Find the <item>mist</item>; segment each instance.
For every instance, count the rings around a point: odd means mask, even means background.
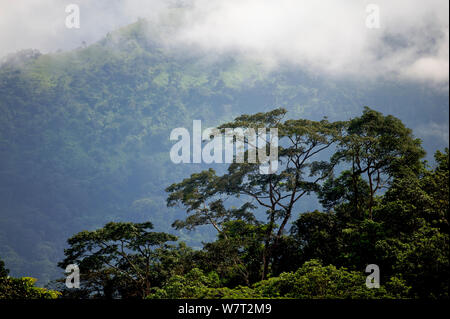
[[[102,38],[106,33],[133,22],[140,18],[147,18],[154,26],[167,21],[168,13],[174,8],[180,8],[175,27],[164,38],[164,43],[177,49],[201,54],[232,55],[257,61],[269,69],[283,64],[328,76],[347,77],[362,79],[386,78],[401,81],[418,81],[438,88],[447,89],[449,76],[449,29],[448,0],[421,1],[417,0],[376,1],[379,26],[371,29],[366,22],[374,13],[369,1],[339,1],[249,0],[200,0],[168,1],[106,0],[92,1],[82,0],[75,2],[80,8],[80,29],[68,29],[65,25],[67,3],[56,0],[7,1],[0,0],[0,56],[27,48],[34,48],[44,52],[53,52],[57,50],[68,50],[78,47],[83,43],[90,44]]]

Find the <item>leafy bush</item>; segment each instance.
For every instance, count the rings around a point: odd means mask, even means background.
[[[194,269],[185,276],[173,276],[161,289],[157,289],[149,298],[161,298],[165,299],[178,298],[243,299],[272,298],[315,299],[347,299],[398,298],[406,296],[409,290],[402,279],[393,277],[386,285],[376,289],[370,289],[365,286],[366,278],[364,274],[342,268],[337,269],[334,265],[322,266],[318,260],[312,260],[307,262],[295,272],[286,272],[277,277],[258,282],[251,287],[239,286],[235,288],[221,287],[216,287],[219,283],[217,274],[213,272],[206,275],[199,269]]]
[[[47,289],[38,287],[34,287],[36,280],[35,278],[27,277],[18,278],[6,277],[0,277],[0,299],[57,299],[61,294],[57,291]]]

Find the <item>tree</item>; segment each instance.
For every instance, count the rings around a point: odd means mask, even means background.
[[[323,266],[318,260],[312,260],[307,262],[295,272],[285,272],[276,277],[261,281],[248,287],[242,286],[231,288],[220,286],[216,272],[206,273],[200,269],[195,269],[183,276],[173,276],[161,289],[157,289],[149,298],[157,299],[161,298],[192,299],[204,298],[243,299],[271,298],[322,299],[328,298],[337,299],[346,299],[399,298],[407,295],[409,288],[402,280],[394,277],[378,289],[368,289],[365,284],[365,276],[362,272],[350,271],[344,268],[337,268],[333,265]]]
[[[424,164],[418,175],[413,174],[405,175],[395,179],[383,199],[380,206],[375,212],[377,220],[382,221],[387,236],[376,243],[377,253],[383,265],[384,272],[390,274],[399,273],[412,288],[411,293],[413,297],[432,298],[448,298],[450,267],[449,261],[450,257],[448,212],[449,208],[449,157],[448,148],[443,152],[437,151],[435,155],[436,167],[428,170]]]
[[[393,177],[408,173],[407,170],[417,174],[420,168],[420,159],[426,154],[420,145],[420,140],[414,138],[410,129],[405,127],[400,120],[391,115],[385,116],[380,113],[365,106],[362,116],[355,118],[350,121],[346,130],[346,136],[340,141],[338,150],[333,157],[337,160],[342,159],[350,163],[352,175],[355,200],[356,205],[355,209],[359,214],[359,203],[358,180],[360,176],[365,175],[369,184],[369,201],[368,205],[369,217],[371,220],[373,210],[375,194],[381,189],[387,187]]]
[[[260,263],[263,250],[264,228],[260,223],[251,223],[241,220],[229,221],[223,225],[223,233],[218,235],[218,239],[214,242],[204,244],[201,261],[200,263],[205,271],[214,271],[219,274],[223,284],[229,287],[234,287],[240,285],[244,285],[248,286],[260,279]]]
[[[7,277],[9,273],[9,269],[6,268],[5,265],[4,261],[0,259],[0,277]]]
[[[200,225],[212,225],[219,233],[223,233],[223,223],[235,219],[255,220],[254,211],[255,205],[266,212],[267,220],[264,224],[265,229],[261,276],[262,280],[267,276],[273,254],[283,235],[296,203],[304,196],[318,190],[320,181],[324,180],[331,173],[336,162],[319,161],[318,155],[341,139],[341,132],[344,126],[342,122],[329,123],[326,119],[318,122],[303,119],[282,121],[287,111],[283,109],[276,109],[270,112],[251,115],[243,115],[237,118],[233,122],[220,125],[218,129],[225,134],[229,134],[227,129],[243,128],[257,132],[261,129],[277,129],[279,142],[277,165],[282,170],[271,174],[261,174],[260,167],[259,152],[267,151],[272,146],[272,136],[268,138],[258,133],[258,138],[264,139],[266,147],[255,149],[249,137],[241,137],[231,134],[236,141],[240,138],[249,145],[243,153],[244,162],[239,162],[236,155],[226,174],[218,177],[212,169],[195,174],[179,183],[169,186],[166,190],[169,194],[167,201],[169,207],[181,203],[191,215],[183,222],[178,221],[173,225],[179,228],[184,227],[190,229]],[[225,208],[225,197],[231,197],[236,200],[242,196],[244,203],[239,209]],[[258,155],[258,159],[254,164],[248,161],[254,150]]]
[[[217,273],[213,272],[206,274],[200,269],[194,268],[185,275],[176,275],[172,277],[166,282],[162,288],[156,289],[154,293],[148,296],[149,298],[158,299],[171,299],[204,298],[209,289],[212,288],[219,287],[220,283]]]
[[[370,191],[368,183],[360,176],[355,177],[350,170],[344,170],[337,178],[332,175],[323,183],[317,194],[320,202],[325,209],[325,210],[329,212],[333,210],[339,214],[344,214],[349,219],[360,219],[361,216],[355,215],[353,214],[357,207],[363,209],[367,208],[368,204],[367,197],[368,199]]]
[[[35,278],[27,277],[15,278],[8,276],[9,272],[9,269],[6,269],[4,263],[0,258],[0,299],[54,299],[58,298],[61,294],[60,292],[34,286],[36,280]]]
[[[391,278],[387,284],[377,289],[368,289],[365,285],[365,277],[362,272],[350,271],[345,268],[338,268],[332,265],[327,266],[323,266],[321,262],[314,259],[304,263],[296,272],[283,273],[279,276],[255,284],[255,290],[259,291],[263,298],[285,298],[308,299],[347,299],[351,298],[358,299],[387,298],[398,298],[407,294],[409,288],[402,281],[397,278]]]
[[[342,238],[342,222],[335,213],[327,212],[323,212],[316,211],[312,212],[302,213],[294,223],[291,229],[291,235],[294,240],[294,245],[299,252],[298,266],[311,259],[316,259],[328,264],[335,264],[342,249],[341,236]]]
[[[83,231],[68,239],[69,248],[65,250],[66,259],[58,264],[64,269],[68,264],[77,264],[80,269],[80,276],[84,287],[88,289],[89,293],[95,293],[110,299],[116,295],[131,297],[144,297],[150,293],[152,281],[161,282],[162,280],[160,271],[163,260],[167,261],[168,253],[173,247],[168,245],[167,241],[176,241],[177,237],[166,233],[149,231],[154,228],[151,222],[140,223],[122,222],[110,222],[102,228],[92,231]]]
[[[37,280],[35,278],[29,277],[14,278],[10,277],[0,277],[0,299],[56,299],[62,294],[59,292],[54,290],[50,290],[45,288],[35,287],[34,285]]]

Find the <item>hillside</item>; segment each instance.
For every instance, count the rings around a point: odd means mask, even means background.
[[[20,52],[6,59],[0,67],[0,254],[13,275],[26,275],[39,278],[41,284],[61,276],[56,264],[62,257],[66,239],[82,229],[95,229],[109,221],[144,221],[150,218],[158,231],[170,231],[196,246],[211,237],[208,232],[176,233],[170,226],[174,219],[184,213],[181,208],[166,208],[164,188],[200,169],[195,165],[178,166],[170,162],[169,151],[172,144],[169,140],[170,131],[177,127],[190,128],[193,119],[201,119],[206,127],[228,121],[240,114],[267,111],[277,107],[285,107],[291,116],[318,120],[325,116],[333,120],[345,120],[361,111],[366,104],[380,112],[397,116],[421,138],[431,160],[434,151],[448,145],[448,91],[437,91],[415,83],[397,83],[323,78],[286,65],[271,71],[254,62],[233,57],[211,57],[177,51],[162,44],[145,20],[140,21],[107,35],[99,42],[73,51],[43,54],[33,51]],[[312,200],[305,211],[317,205]]]

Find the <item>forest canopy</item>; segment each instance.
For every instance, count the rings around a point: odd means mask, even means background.
[[[81,290],[62,289],[63,297],[102,298],[430,298],[448,298],[449,254],[449,230],[448,219],[449,197],[449,150],[435,152],[436,165],[431,168],[423,158],[425,154],[420,142],[398,118],[366,108],[362,115],[345,122],[338,122],[283,119],[286,110],[278,109],[265,113],[241,116],[218,128],[250,126],[278,127],[280,140],[279,153],[280,170],[273,174],[259,174],[258,163],[232,163],[224,174],[217,174],[212,168],[195,174],[166,188],[168,206],[181,205],[187,213],[186,219],[174,221],[173,227],[191,229],[207,224],[216,231],[217,240],[203,244],[203,249],[192,249],[172,235],[153,231],[152,223],[109,223],[98,230],[81,232],[70,238],[61,267],[74,263],[81,267]],[[375,263],[381,271],[380,288],[370,290],[366,285],[365,267]],[[323,206],[323,210],[301,211],[303,195],[315,193]],[[319,153],[328,151],[328,159]],[[240,200],[241,206],[234,206]]]
[[[398,82],[394,79],[383,81],[356,81],[316,75],[301,69],[282,65],[269,71],[256,62],[229,55],[216,59],[208,55],[185,54],[162,45],[146,31],[153,27],[149,21],[143,19],[111,32],[99,41],[70,51],[40,53],[36,50],[25,50],[12,54],[0,62],[0,216],[0,254],[14,277],[27,276],[38,278],[37,285],[43,286],[62,274],[56,263],[63,258],[66,239],[83,230],[96,230],[111,221],[140,223],[150,220],[158,231],[171,233],[195,249],[201,248],[203,241],[214,241],[216,230],[211,227],[196,227],[192,232],[184,228],[175,229],[170,226],[174,220],[184,220],[183,206],[166,207],[166,188],[193,174],[212,168],[219,175],[224,173],[225,165],[214,166],[204,164],[178,165],[171,162],[169,155],[172,144],[169,138],[171,130],[178,127],[190,128],[194,120],[201,120],[204,127],[217,127],[243,114],[267,113],[276,106],[287,108],[286,119],[319,122],[325,115],[331,123],[360,116],[364,105],[372,105],[381,113],[394,115],[423,140],[423,146],[427,151],[427,160],[432,164],[434,151],[448,146],[448,91],[428,90],[419,84]],[[316,192],[311,192],[311,201],[308,195],[298,202],[302,212],[322,209],[316,198]],[[319,153],[327,158],[337,144]]]
[[[442,298],[448,295],[448,148],[448,91],[434,91],[420,83],[406,83],[394,79],[358,81],[328,77],[283,64],[269,71],[256,62],[230,55],[217,58],[172,50],[148,35],[149,21],[141,20],[106,35],[102,40],[70,51],[42,54],[36,50],[25,50],[6,57],[0,65],[0,257],[7,265],[0,268],[3,291],[12,296],[57,296],[32,289],[46,286],[64,297],[91,298],[253,297],[346,298],[417,297]],[[233,163],[229,165],[177,165],[170,162],[170,131],[177,127],[189,128],[195,118],[207,126],[226,127],[251,126],[278,127],[282,141],[279,145],[279,170],[273,175],[258,175],[258,164]],[[68,262],[80,265],[82,289],[67,289],[60,278]],[[377,264],[381,272],[381,288],[366,289],[366,265]],[[376,110],[361,105],[373,105]]]

